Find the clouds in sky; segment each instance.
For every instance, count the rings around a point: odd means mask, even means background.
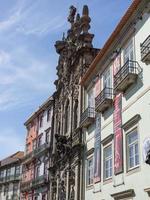
[[[9,155],[15,151],[24,149],[24,144],[25,130],[23,127],[23,123],[32,112],[47,98],[52,94],[55,89],[53,82],[56,78],[56,69],[58,56],[55,52],[54,44],[56,40],[61,39],[63,32],[67,32],[68,27],[67,18],[70,5],[74,4],[81,13],[84,4],[88,4],[92,20],[91,27],[92,27],[91,32],[94,32],[95,36],[94,44],[98,47],[104,43],[104,41],[112,31],[118,20],[126,9],[131,1],[132,0],[115,0],[117,1],[111,0],[107,2],[103,0],[61,0],[51,1],[53,0],[10,0],[12,1],[6,0],[4,1],[0,1],[0,125],[1,129],[0,136],[0,159],[5,156]]]

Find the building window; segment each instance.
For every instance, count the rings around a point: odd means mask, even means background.
[[[2,186],[0,186],[0,196],[2,192]]]
[[[70,121],[70,109],[69,100],[68,100],[66,105],[65,112],[65,134],[68,133],[69,129]]]
[[[124,63],[125,63],[129,60],[133,61],[134,57],[133,48],[133,40],[131,40],[124,49]]]
[[[32,142],[32,145],[34,151],[36,148],[36,140],[35,138]]]
[[[109,67],[103,74],[103,89],[108,88],[112,88],[112,81],[111,72],[111,68]]]
[[[32,166],[31,171],[31,177],[30,175],[31,181],[34,177],[34,168]]]
[[[4,170],[3,170],[1,171],[0,172],[0,179],[4,178]]]
[[[13,193],[15,196],[18,192],[18,183],[14,183],[13,186]]]
[[[42,114],[39,118],[39,127],[41,128],[43,125],[43,116]]]
[[[11,168],[8,168],[6,172],[6,176],[7,178],[10,177],[11,173]]]
[[[47,161],[44,165],[44,174],[47,175],[48,175],[48,173],[49,163]]]
[[[50,107],[47,111],[47,122],[51,120],[51,110]]]
[[[38,138],[38,147],[40,147],[42,143],[42,136],[41,134]]]
[[[15,173],[16,177],[18,175],[20,175],[20,166],[16,166],[15,169]]]
[[[87,162],[87,186],[94,184],[93,183],[93,157],[92,157],[88,159]]]
[[[104,180],[106,180],[112,177],[112,145],[110,145],[106,147],[105,146],[103,154],[104,158],[104,171],[103,169],[104,173]]]
[[[50,130],[47,130],[46,132],[46,136],[45,141],[47,145],[50,141]]]
[[[31,127],[31,123],[27,125],[27,136],[29,136],[29,134]]]
[[[139,166],[139,151],[138,136],[137,129],[135,129],[133,130],[127,134],[127,158],[128,170],[136,167]]]
[[[4,190],[4,197],[5,195],[8,196],[9,190],[9,185],[5,185]]]
[[[41,165],[37,166],[36,171],[36,177],[39,177],[40,175],[40,166]]]
[[[28,154],[30,149],[30,144],[26,144],[26,154]]]
[[[95,107],[95,100],[94,93],[93,89],[92,89],[88,91],[88,107],[92,107],[91,108]]]
[[[74,110],[74,129],[78,128],[77,127],[78,117],[78,100],[75,101]]]

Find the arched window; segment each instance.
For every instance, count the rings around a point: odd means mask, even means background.
[[[74,129],[78,128],[77,127],[78,119],[78,100],[75,100],[74,109]]]
[[[70,119],[70,108],[69,101],[68,99],[66,104],[65,111],[65,134],[68,133],[69,129]]]
[[[65,111],[65,134],[69,131],[70,117],[70,110],[69,99],[66,104]]]
[[[60,122],[58,122],[58,133],[60,136]]]

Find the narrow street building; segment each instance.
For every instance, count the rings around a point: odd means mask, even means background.
[[[26,147],[25,156],[23,160],[23,167],[21,187],[21,199],[26,200],[48,200],[49,198],[49,175],[48,171],[50,162],[50,156],[52,152],[53,136],[52,124],[53,122],[53,99],[51,96],[47,101],[42,104],[36,112],[32,114],[32,115],[25,123],[26,129],[27,127]]]
[[[55,103],[54,106],[54,130],[55,138],[54,143],[53,156],[50,168],[50,200],[79,200],[84,198],[82,195],[83,182],[82,177],[83,177],[82,160],[83,153],[82,136],[82,131],[80,127],[80,120],[82,101],[83,94],[81,88],[79,84],[81,78],[86,71],[98,52],[98,49],[93,48],[92,42],[94,35],[89,32],[91,20],[89,16],[89,11],[87,6],[84,5],[82,15],[76,13],[76,9],[73,5],[70,8],[70,13],[68,17],[68,21],[70,22],[71,26],[66,35],[64,33],[62,40],[56,42],[55,46],[56,50],[59,55],[57,70],[58,79],[55,82],[56,87],[56,91],[54,94]]]
[[[23,156],[24,156],[24,152],[19,151],[12,155],[0,161],[0,200],[19,200],[20,198],[20,184],[22,168],[21,164]]]
[[[81,189],[83,191],[85,200],[134,200],[148,200],[150,196],[150,163],[150,77],[150,3],[148,0],[134,0],[111,35],[90,66],[88,70],[82,78],[81,84],[84,89],[81,119],[80,124],[83,129],[85,150],[84,153],[84,171],[83,175],[85,183]]]

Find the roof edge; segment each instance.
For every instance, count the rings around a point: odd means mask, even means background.
[[[80,82],[81,85],[85,85],[84,84],[88,78],[92,73],[96,67],[96,66],[100,60],[106,52],[109,47],[113,42],[117,35],[122,29],[125,25],[136,9],[141,2],[141,0],[134,0],[125,13],[116,27],[105,43],[102,49],[101,50],[92,62],[89,68],[85,74],[82,78]]]

